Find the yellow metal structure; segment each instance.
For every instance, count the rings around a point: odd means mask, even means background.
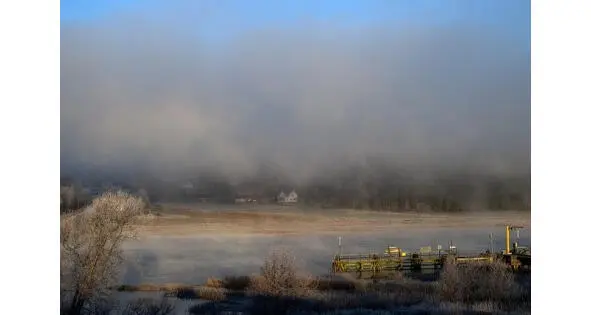
[[[402,257],[406,257],[407,253],[403,251],[399,248],[394,246],[388,246],[388,247],[384,252],[384,254],[389,255],[399,256]]]
[[[515,226],[507,225],[506,228],[506,247],[505,254],[510,254],[512,253],[511,249],[511,245],[510,241],[511,233],[512,230],[518,230],[524,228],[521,226]]]
[[[524,227],[520,226],[514,226],[506,225],[506,248],[504,253],[503,258],[506,264],[510,266],[513,270],[530,269],[531,267],[531,255],[529,249],[530,248],[519,246],[517,242],[513,243],[513,248],[511,248],[511,243],[510,236],[512,230],[517,230],[517,232]]]
[[[508,254],[510,253],[510,227],[508,224],[506,227],[506,249],[505,253]]]
[[[338,273],[343,272],[370,272],[374,275],[381,272],[410,270],[417,271],[431,269],[441,269],[448,262],[464,265],[474,263],[502,261],[515,271],[531,270],[531,254],[529,247],[521,246],[517,243],[519,238],[519,230],[525,227],[519,226],[505,225],[506,239],[506,247],[504,251],[498,254],[493,253],[492,238],[492,233],[490,237],[491,244],[489,249],[485,252],[476,255],[472,254],[460,256],[456,247],[450,241],[449,250],[442,250],[441,246],[437,245],[437,251],[433,251],[430,245],[422,247],[416,252],[404,252],[401,247],[393,246],[386,247],[382,254],[370,252],[368,254],[352,255],[341,255],[341,239],[339,236],[339,253],[335,255],[332,261],[332,272]],[[517,242],[511,244],[511,235],[512,231],[516,231]]]

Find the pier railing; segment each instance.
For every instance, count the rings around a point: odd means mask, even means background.
[[[412,270],[439,269],[443,267],[447,261],[460,264],[479,262],[491,262],[496,259],[496,255],[482,253],[474,254],[458,255],[457,253],[436,252],[432,253],[415,253],[404,255],[375,254],[345,255],[336,255],[333,259],[331,269],[333,273],[350,272],[377,272],[401,270],[399,271]]]

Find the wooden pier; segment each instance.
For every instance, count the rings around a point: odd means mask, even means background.
[[[510,231],[520,229],[523,227],[511,226],[506,226],[506,250],[494,254],[490,248],[481,253],[477,253],[460,255],[456,247],[450,243],[448,248],[444,251],[440,245],[436,250],[432,250],[429,246],[423,247],[417,252],[409,253],[405,252],[399,247],[389,246],[381,253],[371,252],[364,254],[345,255],[341,253],[342,249],[341,244],[342,239],[339,236],[339,253],[333,257],[331,268],[331,273],[371,273],[376,274],[391,271],[411,271],[438,270],[443,268],[447,262],[460,265],[474,263],[491,263],[497,261],[503,262],[510,268],[515,271],[527,271],[531,270],[531,255],[528,247],[518,246],[517,241],[510,249]]]

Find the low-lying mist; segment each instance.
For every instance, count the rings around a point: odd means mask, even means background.
[[[301,184],[347,166],[367,163],[368,159],[376,157],[397,168],[417,170],[417,178],[439,171],[478,173],[508,176],[529,174],[530,146],[530,45],[483,24],[430,26],[402,25],[374,25],[350,29],[318,23],[272,29],[252,29],[214,40],[192,31],[181,21],[159,24],[145,17],[137,19],[114,19],[61,25],[61,174],[84,169],[148,172],[159,178],[180,178],[203,171],[215,171],[234,181],[256,175],[262,165],[271,166],[295,184]]]
[[[328,273],[331,259],[338,251],[338,240],[336,236],[309,235],[305,236],[230,236],[215,235],[209,236],[174,237],[149,237],[125,244],[127,258],[126,271],[122,276],[122,282],[128,284],[177,282],[194,284],[203,283],[209,277],[239,276],[257,273],[265,257],[274,249],[287,249],[296,255],[299,263],[304,269],[317,275],[324,275]],[[502,227],[492,227],[488,229],[445,229],[441,228],[412,230],[404,229],[388,233],[344,234],[342,240],[343,254],[361,254],[371,252],[381,253],[386,246],[398,246],[407,251],[415,251],[424,246],[431,246],[434,250],[439,244],[446,248],[451,240],[463,254],[478,253],[485,251],[490,245],[488,235],[491,231],[495,233],[494,252],[504,249],[504,240],[502,234]],[[530,230],[523,230],[520,242],[524,245],[530,245]]]

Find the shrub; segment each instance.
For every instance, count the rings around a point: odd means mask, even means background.
[[[445,266],[439,281],[438,296],[442,301],[470,303],[496,301],[504,301],[516,297],[519,293],[519,289],[515,281],[513,273],[501,262],[496,262],[492,263],[477,263],[459,266],[461,265],[448,264]]]
[[[247,290],[250,295],[281,296],[289,296],[296,297],[307,296],[317,287],[317,281],[307,275],[302,275],[298,270],[294,256],[286,251],[273,251],[265,261],[259,276],[255,276],[251,278]]]
[[[207,287],[214,288],[222,288],[224,284],[222,281],[216,278],[210,277],[207,278],[205,286]]]

